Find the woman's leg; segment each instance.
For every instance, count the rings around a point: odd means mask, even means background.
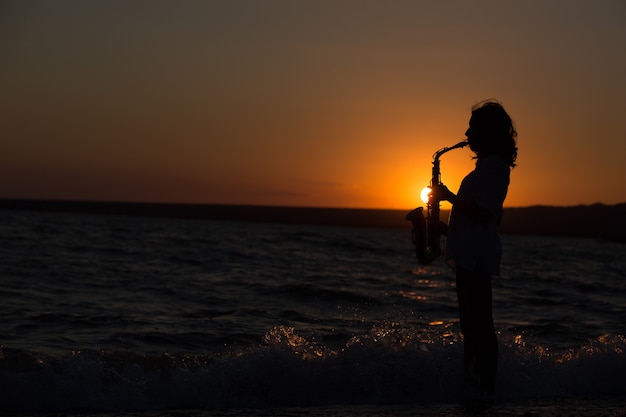
[[[460,323],[464,338],[464,363],[467,368],[479,374],[480,378],[481,391],[492,395],[495,385],[498,355],[498,346],[493,323],[491,276],[480,271],[471,271],[460,268],[457,271],[457,291],[459,303]]]

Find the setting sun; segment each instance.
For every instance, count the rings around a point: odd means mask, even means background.
[[[429,187],[424,187],[421,192],[420,195],[421,200],[425,203],[428,203],[429,199],[429,195],[431,191],[431,188]]]

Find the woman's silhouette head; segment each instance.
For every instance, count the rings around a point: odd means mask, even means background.
[[[517,152],[516,141],[517,133],[512,120],[500,103],[494,100],[488,100],[479,103],[472,108],[472,114],[469,123],[469,127],[465,134],[468,138],[471,150],[476,153],[477,158],[495,154],[503,158],[509,166],[514,167],[517,156]]]

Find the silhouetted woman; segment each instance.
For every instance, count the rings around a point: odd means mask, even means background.
[[[509,183],[510,169],[515,166],[517,154],[516,140],[517,134],[513,122],[500,103],[494,101],[478,103],[473,109],[466,134],[470,149],[476,154],[476,168],[464,178],[457,194],[452,193],[443,185],[432,191],[431,195],[436,199],[449,201],[453,205],[450,217],[445,256],[446,263],[455,269],[461,328],[464,336],[464,363],[467,377],[474,375],[480,377],[480,391],[485,394],[494,394],[498,356],[498,346],[493,322],[491,278],[500,273],[501,243],[497,232]]]

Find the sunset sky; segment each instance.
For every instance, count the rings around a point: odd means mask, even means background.
[[[405,209],[420,205],[419,192],[430,180],[432,153],[463,140],[472,104],[494,97],[504,105],[518,127],[519,164],[512,172],[507,207],[626,202],[626,2],[619,0],[434,1],[300,0],[201,1],[125,0],[3,0],[0,6],[0,198],[23,198]],[[475,164],[467,147],[442,156],[442,181],[454,191]]]

